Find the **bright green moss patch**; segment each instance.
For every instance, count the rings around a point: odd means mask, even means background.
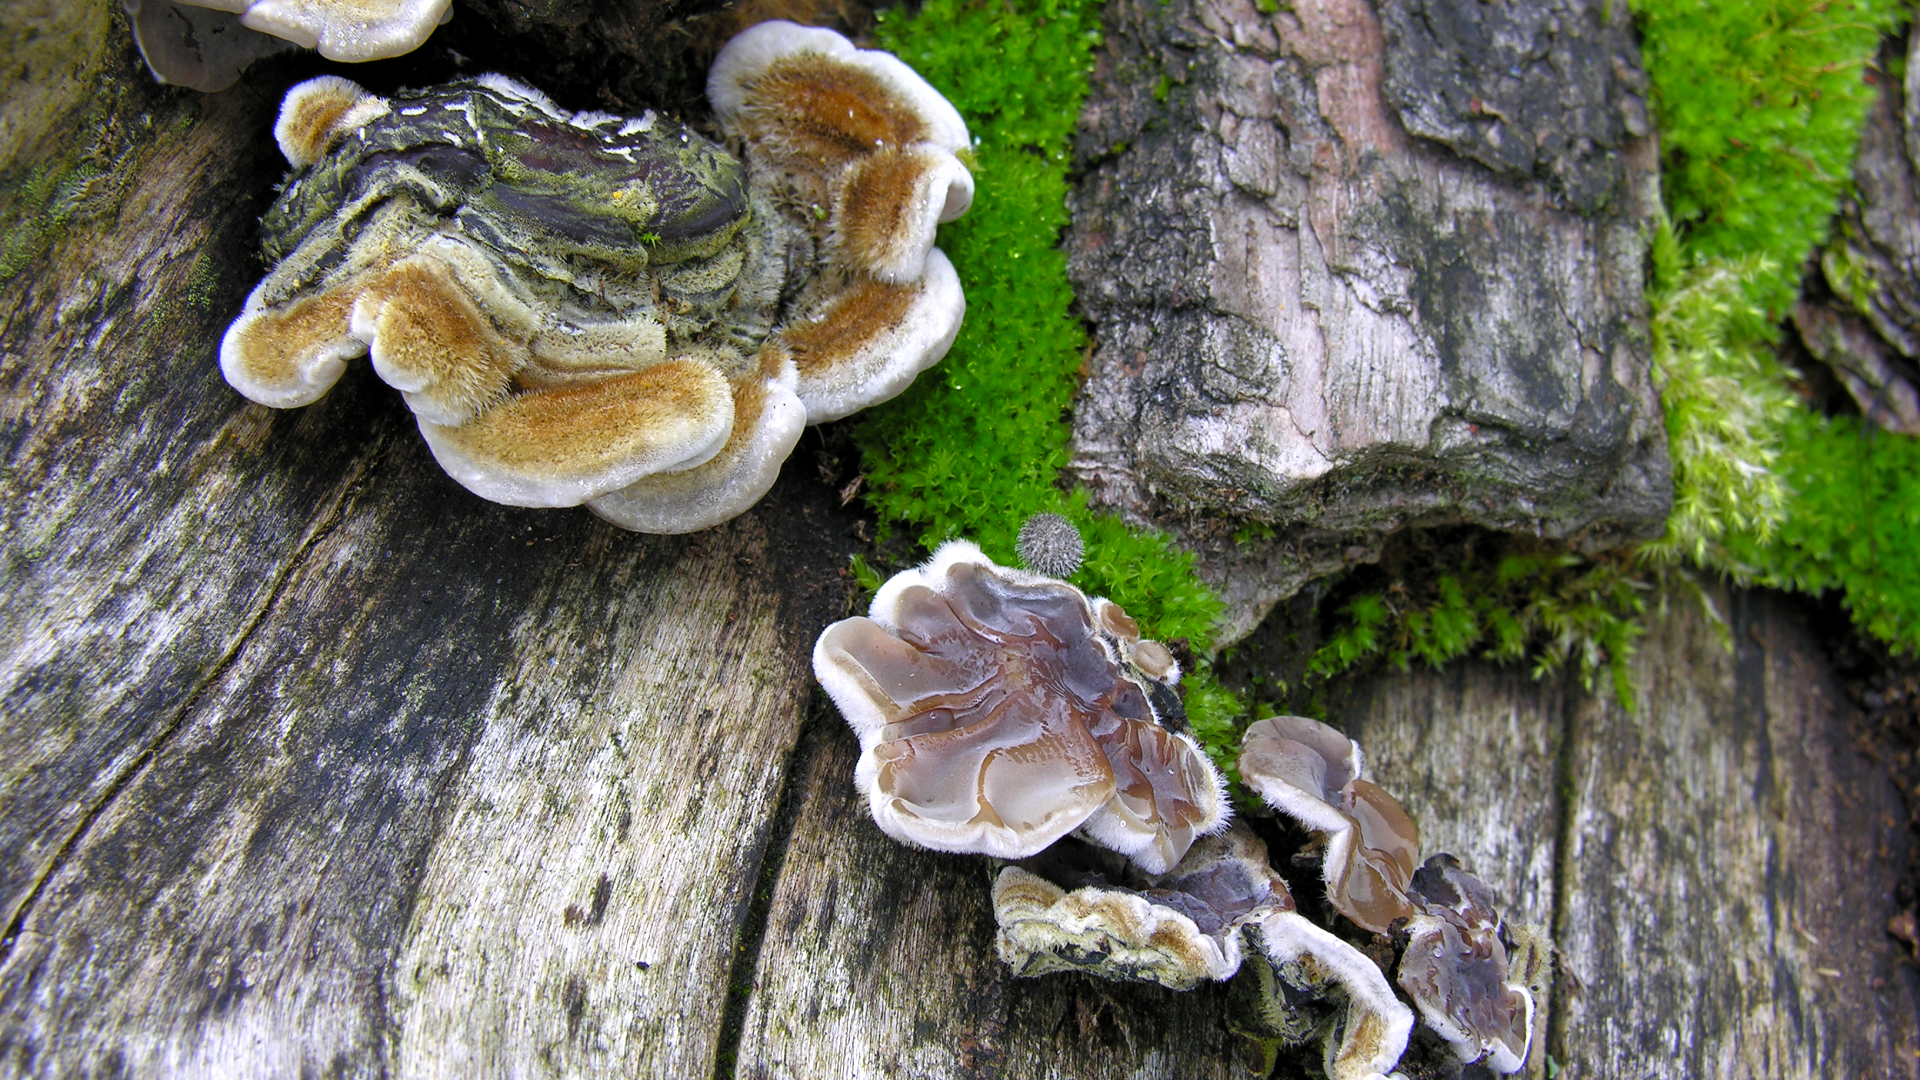
[[[1063,514],[1082,528],[1089,554],[1074,583],[1123,605],[1155,638],[1188,641],[1198,655],[1207,651],[1221,604],[1192,574],[1192,558],[1159,534],[1139,533],[1087,510],[1084,495],[1058,486],[1070,439],[1068,412],[1087,345],[1085,330],[1071,312],[1072,293],[1058,241],[1066,213],[1069,138],[1085,95],[1098,37],[1098,0],[929,0],[918,13],[880,12],[876,41],[912,66],[961,109],[976,140],[976,200],[968,216],[941,229],[940,246],[952,259],[967,292],[968,314],[950,354],[896,400],[866,413],[855,432],[868,476],[868,500],[884,519],[908,523],[929,550],[950,537],[971,538],[994,560],[1015,566],[1014,539],[1024,518],[1043,510]],[[1196,730],[1222,763],[1235,751],[1238,703],[1203,669],[1189,675],[1187,705]]]
[[[1589,686],[1604,669],[1622,700],[1632,702],[1626,663],[1641,632],[1647,584],[1681,559],[1745,580],[1810,590],[1840,587],[1862,627],[1901,648],[1920,648],[1920,480],[1920,448],[1898,435],[1863,436],[1857,421],[1820,419],[1790,389],[1776,349],[1779,320],[1798,291],[1802,267],[1821,242],[1850,175],[1861,126],[1875,93],[1868,64],[1905,9],[1893,0],[1634,0],[1662,143],[1663,190],[1671,220],[1652,239],[1652,372],[1662,394],[1674,479],[1674,507],[1665,536],[1619,561],[1595,562],[1573,555],[1461,553],[1381,592],[1349,584],[1331,593],[1330,633],[1312,655],[1294,697],[1370,664],[1442,663],[1470,653],[1507,660],[1530,657],[1536,675],[1571,665]]]
[[[1839,196],[1849,182],[1861,126],[1879,86],[1899,83],[1869,70],[1884,34],[1896,28],[1907,8],[1890,0],[1773,0],[1707,4],[1682,0],[1636,0],[1663,143],[1664,189],[1679,235],[1656,243],[1653,328],[1675,472],[1675,512],[1654,554],[1679,555],[1742,579],[1810,591],[1839,588],[1861,628],[1903,651],[1920,649],[1920,484],[1911,479],[1920,463],[1920,448],[1910,438],[1866,430],[1853,418],[1822,418],[1789,391],[1776,353],[1777,323],[1798,289],[1802,269],[1825,236]],[[1830,257],[1825,269],[1844,296],[1869,288]]]
[[[1663,190],[1667,206],[1691,256],[1697,260],[1768,258],[1774,271],[1755,280],[1755,298],[1777,316],[1797,293],[1800,263],[1825,239],[1837,198],[1849,182],[1860,126],[1877,90],[1862,77],[1882,38],[1900,20],[1905,7],[1894,0],[1631,0],[1643,33],[1643,57],[1651,81],[1663,153]]]
[[[1738,537],[1735,552],[1743,561],[1763,568],[1762,580],[1769,584],[1811,592],[1839,588],[1858,625],[1902,653],[1920,652],[1920,441],[1873,428],[1852,417],[1827,418],[1796,408],[1783,426],[1782,441],[1794,451],[1782,456],[1783,480],[1796,492],[1791,513],[1769,538]]]

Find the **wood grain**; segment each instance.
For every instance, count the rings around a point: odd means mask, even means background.
[[[1578,698],[1560,678],[1536,683],[1522,667],[1465,662],[1437,672],[1423,670],[1372,679],[1329,718],[1364,747],[1369,776],[1400,801],[1421,829],[1422,857],[1447,851],[1494,888],[1504,918],[1549,932],[1554,924],[1560,825],[1556,792],[1570,699]],[[1535,1000],[1534,1044],[1545,1049],[1553,1001]],[[1546,1053],[1529,1057],[1528,1077],[1546,1076]],[[1296,893],[1312,887],[1295,872]]]
[[[767,502],[700,538],[634,537],[578,511],[514,511],[468,496],[431,462],[403,405],[362,366],[318,405],[284,414],[245,404],[218,377],[214,343],[257,275],[254,224],[282,167],[267,135],[279,72],[252,89],[206,98],[146,83],[110,2],[65,21],[77,45],[37,107],[67,111],[43,124],[8,98],[0,210],[13,231],[34,169],[75,167],[56,226],[28,236],[29,263],[0,290],[0,1054],[0,1076],[1234,1077],[1244,1073],[1220,986],[1184,994],[1063,975],[1014,980],[994,957],[987,861],[907,850],[879,834],[851,789],[857,746],[806,671],[813,635],[844,611],[855,520],[834,498],[822,437],[810,433]],[[1847,709],[1801,608],[1770,593],[1728,593],[1735,653],[1683,602],[1658,619],[1637,660],[1641,711],[1482,663],[1375,677],[1333,718],[1367,747],[1374,774],[1420,818],[1427,850],[1453,850],[1499,890],[1513,917],[1553,927],[1563,977],[1544,1015],[1562,1077],[1915,1075],[1920,980],[1884,933],[1912,844],[1897,795],[1855,747]]]
[[[1594,1076],[1701,1077],[1913,1076],[1920,1073],[1916,1036],[1920,983],[1886,934],[1900,868],[1911,858],[1905,812],[1883,772],[1857,750],[1846,726],[1846,709],[1814,638],[1788,601],[1771,593],[1737,593],[1717,598],[1732,630],[1733,652],[1720,645],[1696,605],[1679,604],[1643,645],[1635,664],[1645,705],[1633,716],[1608,701],[1582,701],[1572,727],[1570,826],[1560,939],[1566,965],[1579,983],[1556,1027],[1557,1054]]]

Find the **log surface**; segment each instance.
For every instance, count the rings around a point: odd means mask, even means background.
[[[6,243],[28,261],[0,292],[0,705],[0,1076],[1232,1077],[1246,1075],[1244,1050],[1224,1029],[1225,987],[1180,994],[1065,975],[1014,980],[994,956],[986,861],[903,849],[878,833],[851,789],[855,741],[811,682],[808,653],[819,628],[846,612],[856,521],[833,494],[810,433],[768,501],[733,523],[693,538],[635,537],[577,511],[517,511],[474,500],[439,472],[400,402],[362,367],[316,406],[281,414],[246,404],[219,380],[214,345],[254,279],[253,225],[280,171],[267,131],[278,87],[262,83],[209,99],[146,84],[107,6],[73,5],[90,90],[36,136],[11,113],[0,173],[13,230],[40,174],[69,177],[59,227]],[[1496,886],[1513,916],[1551,929],[1562,955],[1532,1073],[1582,1077],[1915,1075],[1917,979],[1884,932],[1910,845],[1897,795],[1856,744],[1820,645],[1791,601],[1727,594],[1735,651],[1724,649],[1695,609],[1677,602],[1636,660],[1644,701],[1635,715],[1564,682],[1479,663],[1377,678],[1337,720],[1364,743],[1378,780],[1407,801],[1431,850],[1452,850]]]

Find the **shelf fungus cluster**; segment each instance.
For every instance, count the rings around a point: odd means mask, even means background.
[[[630,530],[692,532],[734,517],[766,493],[806,424],[834,419],[896,395],[951,346],[966,305],[954,270],[933,243],[936,226],[969,208],[973,182],[958,157],[969,141],[958,112],[907,67],[885,53],[859,51],[835,33],[773,21],[739,34],[718,56],[708,82],[718,124],[737,154],[664,117],[565,112],[533,88],[493,75],[381,98],[337,76],[312,79],[288,92],[274,134],[294,170],[262,224],[272,266],[222,340],[221,367],[229,382],[249,399],[278,408],[306,405],[327,393],[353,358],[370,354],[375,374],[402,393],[436,459],[457,482],[489,500],[519,506],[581,505]]]
[[[1364,763],[1359,745],[1329,726],[1304,717],[1282,716],[1254,723],[1245,734],[1238,766],[1242,777],[1268,804],[1315,834],[1323,845],[1322,876],[1330,906],[1357,926],[1401,941],[1397,982],[1416,1006],[1425,1025],[1448,1045],[1461,1063],[1480,1062],[1499,1074],[1519,1071],[1528,1055],[1535,1005],[1528,985],[1544,951],[1530,932],[1506,924],[1495,911],[1492,890],[1443,852],[1419,865],[1419,834],[1410,818],[1390,795],[1362,778]],[[1524,953],[1524,964],[1511,963],[1514,952]]]
[[[144,59],[159,82],[215,93],[231,86],[254,59],[295,48],[314,49],[331,61],[358,62],[389,58],[413,51],[451,16],[450,0],[122,0]]]
[[[998,566],[967,541],[950,541],[925,565],[894,576],[876,593],[869,616],[836,622],[819,637],[814,653],[815,673],[862,743],[855,779],[881,829],[900,841],[938,850],[1019,859],[1037,854],[1071,832],[1125,856],[1148,873],[1167,873],[1185,856],[1195,838],[1223,828],[1229,811],[1221,778],[1190,734],[1176,693],[1180,667],[1165,645],[1140,638],[1138,626],[1119,606],[1044,575]]]
[[[869,616],[834,623],[815,644],[815,673],[862,743],[855,780],[881,830],[909,845],[1006,859],[993,884],[998,956],[1022,977],[1067,971],[1186,990],[1205,982],[1233,981],[1230,1025],[1272,1062],[1283,1047],[1317,1045],[1330,1080],[1449,1075],[1474,1062],[1501,1074],[1519,1071],[1527,1059],[1534,1016],[1532,991],[1544,979],[1546,949],[1531,933],[1501,920],[1488,887],[1443,853],[1420,863],[1419,830],[1391,795],[1366,780],[1360,746],[1332,728],[1300,717],[1276,717],[1250,727],[1237,765],[1245,781],[1276,809],[1313,833],[1333,923],[1322,925],[1302,911],[1248,823],[1228,824],[1221,779],[1186,728],[1176,661],[1117,607],[1052,576],[997,566],[970,543],[953,540],[923,566],[895,575],[876,593]]]

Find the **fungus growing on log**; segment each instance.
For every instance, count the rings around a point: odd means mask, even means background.
[[[1197,837],[1223,828],[1228,812],[1221,778],[1184,726],[1174,687],[1180,670],[1162,645],[1140,639],[1138,626],[1118,606],[1053,578],[995,565],[971,543],[951,540],[924,566],[895,575],[876,594],[869,615],[828,626],[815,645],[813,670],[863,745],[855,779],[881,829],[903,842],[940,850],[1026,859],[1073,831],[1128,857],[1150,874],[1170,871]]]
[[[1269,804],[1323,837],[1325,848],[1321,873],[1333,908],[1365,929],[1384,934],[1395,920],[1410,917],[1416,912],[1405,894],[1418,860],[1419,830],[1393,798],[1363,778],[1363,758],[1358,744],[1326,725],[1304,717],[1282,716],[1256,722],[1247,730],[1238,767],[1244,780]]]
[[[450,0],[122,0],[144,59],[158,81],[212,93],[230,87],[253,59],[295,47],[314,49],[331,61],[360,62],[399,56],[417,48],[451,16]]]
[[[274,135],[295,171],[263,221],[266,252],[276,263],[224,336],[220,364],[230,384],[254,401],[280,408],[309,404],[328,391],[351,359],[370,352],[376,375],[402,392],[438,462],[469,491],[512,506],[588,506],[622,527],[651,532],[693,532],[736,516],[766,493],[806,423],[836,418],[895,395],[950,347],[966,305],[951,265],[931,243],[933,224],[967,207],[972,181],[946,146],[966,135],[951,107],[896,59],[855,49],[832,32],[765,23],[730,43],[715,68],[722,129],[746,144],[747,161],[652,111],[636,118],[563,111],[537,90],[494,74],[382,99],[339,77],[315,78],[288,91]],[[946,155],[910,183],[862,187],[862,229],[886,218],[914,258],[850,262],[831,232],[844,224],[837,211],[793,203],[789,191],[822,179],[825,166],[763,149],[782,138],[847,142],[849,93],[888,91],[862,107],[886,112],[920,160]],[[814,97],[783,102],[775,117],[750,92],[769,81],[740,76],[741,58],[772,54],[804,72]],[[829,181],[894,144],[846,147]]]
[[[1405,1050],[1414,1014],[1396,998],[1378,965],[1355,947],[1311,923],[1296,911],[1286,884],[1270,867],[1266,847],[1243,824],[1199,841],[1170,873],[1152,875],[1123,863],[1103,865],[1091,848],[1068,839],[1028,862],[1002,869],[993,887],[999,956],[1021,977],[1072,969],[1112,980],[1150,982],[1185,990],[1204,980],[1225,981],[1241,971],[1249,934],[1266,958],[1251,960],[1265,987],[1252,1006],[1260,1038],[1285,1045],[1321,1042],[1328,1075],[1336,1080],[1369,1080],[1391,1069]]]
[[[1505,926],[1495,909],[1492,889],[1462,868],[1453,856],[1443,853],[1432,857],[1412,876],[1411,897],[1420,910],[1405,926],[1409,939],[1402,956],[1396,981],[1412,998],[1424,1022],[1450,1044],[1463,1064],[1481,1060],[1496,1073],[1516,1073],[1527,1059],[1535,1004],[1526,986],[1511,981]]]
[[[1179,990],[1232,977],[1243,961],[1241,929],[1277,912],[1294,910],[1291,894],[1268,864],[1265,846],[1247,830],[1237,827],[1222,834],[1201,838],[1168,875],[1144,875],[1124,868],[1087,868],[1073,865],[1055,854],[1074,842],[1064,841],[1026,864],[1004,867],[993,887],[998,956],[1019,976],[1029,977],[1062,970],[1078,970],[1113,980],[1151,982]]]
[[[207,93],[222,91],[233,85],[253,60],[298,48],[293,42],[250,28],[233,12],[166,0],[121,0],[142,56],[153,76],[163,84],[181,86]]]

